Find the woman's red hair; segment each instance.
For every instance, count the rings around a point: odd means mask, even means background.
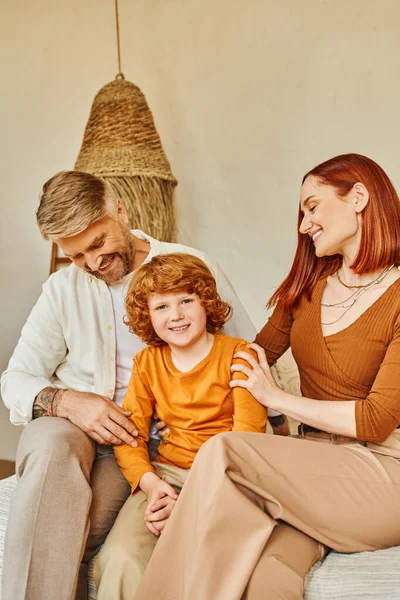
[[[355,274],[370,273],[394,264],[400,264],[400,200],[392,183],[381,167],[371,159],[359,154],[344,154],[326,161],[315,167],[303,177],[302,184],[310,176],[316,177],[320,183],[334,187],[338,196],[345,197],[357,182],[363,183],[369,192],[369,201],[362,213],[362,231],[359,251],[351,267]],[[290,309],[298,303],[304,292],[310,298],[318,280],[333,273],[340,267],[343,258],[339,255],[317,257],[312,240],[308,235],[301,234],[299,230],[303,216],[299,207],[298,222],[298,243],[293,263],[289,274],[269,300],[267,306],[271,307],[278,302],[286,309]]]

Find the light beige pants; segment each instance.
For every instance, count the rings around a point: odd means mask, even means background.
[[[96,560],[94,570],[94,578],[98,588],[98,600],[132,600],[137,589],[155,546],[159,539],[147,529],[144,520],[144,516],[147,504],[147,499],[144,492],[140,491],[129,497],[119,514],[109,535]],[[168,483],[179,493],[183,486],[189,471],[172,466],[153,462],[157,474]]]
[[[1,600],[73,600],[76,595],[81,600],[87,597],[87,562],[98,550],[130,492],[129,485],[123,477],[113,455],[112,447],[97,447],[83,431],[65,419],[42,417],[28,424],[22,432],[17,455],[17,472],[18,480],[11,506],[6,535]]]
[[[342,552],[353,552],[378,549],[400,544],[400,463],[393,458],[377,455],[357,443],[351,447],[254,433],[224,433],[211,438],[199,451],[176,506],[154,552],[134,600],[260,600],[271,599],[300,600],[303,593],[303,578],[314,562],[323,556],[325,545]]]

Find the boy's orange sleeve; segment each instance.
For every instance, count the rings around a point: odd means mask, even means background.
[[[123,474],[132,487],[132,492],[135,491],[142,476],[147,472],[156,472],[151,464],[146,443],[149,438],[149,431],[151,419],[154,411],[155,400],[150,389],[145,384],[140,374],[139,363],[134,358],[132,372],[127,392],[123,400],[122,408],[132,413],[130,418],[138,431],[138,436],[135,438],[138,445],[135,449],[126,444],[119,446],[114,446],[114,453],[118,464]]]
[[[254,398],[249,391],[243,388],[236,387],[232,389],[232,399],[234,408],[233,419],[233,431],[240,431],[257,432],[266,433],[267,409]],[[247,342],[242,341],[235,349],[235,352],[244,351],[252,355],[257,361],[257,354],[251,349],[247,348]],[[244,380],[248,377],[240,372],[234,372],[231,379],[240,379]],[[249,367],[247,362],[242,359],[237,358],[233,360],[233,364],[244,364]]]

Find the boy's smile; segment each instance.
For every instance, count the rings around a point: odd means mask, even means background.
[[[168,328],[172,331],[179,332],[181,332],[186,331],[190,326],[190,322],[189,324],[173,327]]]
[[[204,338],[207,339],[207,317],[205,309],[196,294],[189,294],[185,292],[178,293],[152,294],[148,302],[151,321],[154,329],[157,335],[172,348],[174,347],[185,348],[191,347]]]

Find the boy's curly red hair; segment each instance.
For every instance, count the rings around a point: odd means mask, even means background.
[[[125,302],[126,310],[125,322],[131,331],[149,345],[158,346],[166,344],[154,331],[151,321],[148,304],[148,300],[151,294],[180,293],[196,294],[205,310],[207,317],[207,332],[216,333],[222,330],[225,323],[232,315],[232,309],[230,305],[222,300],[217,291],[216,282],[210,270],[202,260],[188,254],[176,253],[177,254],[159,255],[153,257],[151,261],[142,265],[134,275],[129,287]]]

